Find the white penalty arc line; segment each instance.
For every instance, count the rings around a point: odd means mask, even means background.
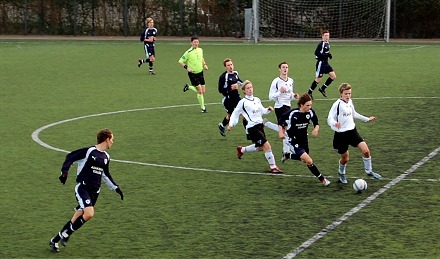
[[[83,119],[102,116],[132,112],[153,110],[196,106],[199,104],[188,104],[186,105],[177,105],[157,107],[142,108],[101,113],[82,116],[64,120],[52,123],[41,127],[34,131],[31,136],[34,141],[45,148],[60,152],[69,153],[69,151],[52,146],[46,143],[39,138],[39,134],[43,131],[47,129],[61,124]],[[112,161],[117,162],[123,163],[165,168],[169,168],[185,170],[219,173],[242,174],[267,175],[276,176],[268,173],[256,172],[242,172],[222,170],[214,169],[196,168],[166,165],[157,164],[124,160],[112,159]],[[422,98],[429,99],[436,99],[440,97],[376,97],[372,98],[353,98],[356,99],[370,100],[381,99],[418,99]],[[296,174],[297,175],[285,174],[275,175],[277,176],[290,177],[313,177],[315,176]],[[440,179],[426,179],[424,180],[436,182],[440,180]],[[221,103],[209,103],[205,105],[218,105]],[[267,102],[270,100],[265,100],[262,102]],[[332,100],[330,99],[321,99],[324,100]],[[419,180],[418,178],[413,180]]]
[[[290,253],[283,257],[285,259],[290,259],[298,255],[317,241],[343,223],[343,222],[368,205],[373,201],[380,195],[401,181],[420,167],[433,158],[440,152],[440,147],[438,147],[428,155],[421,160],[396,178],[378,190],[356,206],[335,221],[328,225],[323,229],[308,240],[303,243],[298,247]]]

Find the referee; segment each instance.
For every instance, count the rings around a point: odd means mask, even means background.
[[[208,70],[208,67],[204,59],[203,50],[202,48],[199,48],[199,37],[191,37],[191,46],[181,57],[178,62],[187,72],[190,80],[191,85],[185,84],[183,91],[185,92],[189,89],[197,93],[197,98],[201,108],[201,113],[207,113],[207,111],[204,102],[204,95],[206,90],[204,77],[203,70]]]

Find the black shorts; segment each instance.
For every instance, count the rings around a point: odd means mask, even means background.
[[[275,112],[278,122],[279,120],[282,116],[285,113],[289,111],[290,111],[291,107],[286,105],[283,105],[283,106],[279,108],[275,108]]]
[[[335,132],[333,140],[333,147],[339,154],[343,154],[348,151],[349,144],[353,147],[357,147],[360,143],[364,141],[364,140],[359,134],[356,128],[352,129],[354,130],[351,130],[343,132]]]
[[[324,74],[329,74],[329,73],[334,71],[333,69],[328,62],[324,61],[317,61],[316,66],[316,77],[320,78],[323,77]]]
[[[232,114],[232,113],[240,100],[240,99],[235,100],[230,98],[224,97],[222,101],[223,107],[224,105],[225,110],[228,114]]]
[[[203,71],[201,72],[196,74],[189,72],[188,71],[188,76],[190,80],[192,86],[196,86],[194,87],[201,85],[205,85],[205,81]]]
[[[78,205],[75,210],[81,210],[87,207],[91,206],[95,206],[96,203],[99,195],[100,188],[92,188],[88,186],[78,182],[75,188],[75,194],[78,204]]]
[[[262,147],[267,141],[264,130],[264,125],[262,124],[257,124],[257,125],[253,127],[248,129],[248,139],[252,141],[255,145],[257,147]]]

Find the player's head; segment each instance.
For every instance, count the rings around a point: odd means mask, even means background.
[[[191,43],[192,47],[197,48],[199,44],[199,38],[195,36],[191,37]]]
[[[302,94],[299,98],[297,103],[299,108],[301,108],[303,106],[309,106],[311,109],[312,100],[309,94],[307,93],[303,93],[305,94]]]
[[[281,62],[278,66],[280,73],[281,74],[286,75],[288,74],[288,70],[289,66],[287,62],[283,61],[285,62]]]
[[[113,145],[113,133],[110,129],[106,128],[99,131],[98,130],[97,137],[97,144],[100,144],[106,141],[110,142],[109,143],[109,149],[111,146],[112,143]]]
[[[242,85],[241,88],[243,93],[250,96],[251,95],[253,95],[253,86],[251,81],[247,80],[245,80]]]
[[[330,33],[329,30],[323,30],[321,33],[321,34],[323,41],[328,41],[330,37]]]
[[[284,65],[287,65],[288,67],[288,63],[285,61],[283,62],[281,62],[278,66],[278,68],[280,68]]]
[[[154,25],[154,21],[153,18],[149,17],[147,17],[146,19],[145,17],[145,22],[146,26],[151,27],[155,26]]]
[[[346,83],[342,83],[339,87],[338,89],[341,97],[344,101],[348,101],[351,97],[352,91],[352,86],[350,84]]]
[[[347,83],[343,83],[339,86],[338,90],[339,88],[339,93],[342,94],[343,92],[343,91],[347,90],[351,90],[352,88],[353,87],[349,84]]]
[[[226,58],[225,60],[224,58],[223,64],[225,68],[228,72],[232,72],[234,70],[234,66],[231,58]]]

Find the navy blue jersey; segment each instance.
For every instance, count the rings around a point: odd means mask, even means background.
[[[149,47],[154,47],[154,42],[145,42],[144,39],[149,39],[151,37],[156,37],[157,35],[157,29],[155,28],[148,28],[148,26],[145,30],[144,29],[140,35],[140,41],[142,42]]]
[[[286,131],[290,139],[290,143],[294,145],[299,144],[303,146],[307,146],[308,142],[308,136],[307,130],[311,120],[314,126],[319,125],[317,116],[314,110],[312,109],[308,112],[300,112],[299,108],[295,108],[283,114],[277,123],[283,127],[287,127]]]
[[[77,162],[78,164],[76,181],[92,188],[99,189],[101,185],[101,181],[104,180],[107,185],[110,189],[114,190],[119,187],[112,178],[109,171],[109,167],[110,157],[107,152],[98,150],[95,146],[91,146],[76,150],[68,154],[62,166],[61,171],[63,174],[67,174],[70,168],[74,162]]]
[[[317,45],[314,55],[315,53],[315,58],[319,61],[328,61],[328,60],[330,53],[330,46],[329,42],[326,42],[322,41]]]
[[[238,82],[242,83],[242,81],[239,77],[237,71],[233,71],[233,73],[229,73],[226,71],[219,76],[218,87],[218,91],[222,94],[227,98],[239,101],[240,99],[239,89],[233,90],[231,90],[231,85],[235,84]]]

